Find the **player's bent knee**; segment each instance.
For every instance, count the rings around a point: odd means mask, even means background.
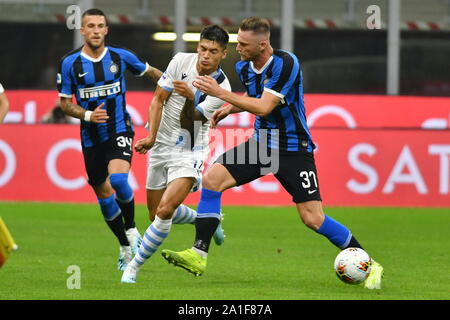
[[[98,198],[107,198],[111,196],[114,192],[114,191],[109,184],[105,183],[98,185],[92,187],[95,193]]]
[[[116,191],[117,197],[122,201],[128,202],[129,201],[133,198],[133,192],[128,182],[128,174],[126,173],[112,173],[109,178],[112,188]]]
[[[176,207],[170,204],[163,204],[157,207],[156,214],[160,219],[166,220],[171,219],[176,208]]]
[[[220,190],[220,185],[218,185],[217,181],[216,181],[211,177],[208,175],[204,175],[202,179],[202,187],[213,191],[222,192],[222,190]]]
[[[202,178],[202,187],[210,190],[218,192],[222,192],[236,185],[236,182],[229,172],[228,172],[226,168],[221,165],[215,164],[212,168],[205,173]]]

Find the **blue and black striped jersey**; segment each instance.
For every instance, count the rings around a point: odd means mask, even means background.
[[[87,110],[93,110],[104,102],[109,118],[106,123],[94,123],[81,120],[81,138],[83,147],[90,147],[106,141],[118,133],[133,133],[134,131],[130,116],[126,109],[126,102],[125,98],[126,88],[124,73],[127,69],[136,75],[143,75],[148,68],[148,64],[140,59],[132,52],[123,48],[107,46],[100,57],[95,59],[82,52],[81,48],[68,53],[61,60],[59,72],[57,76],[57,86],[60,96],[70,98],[75,94],[77,104]]]
[[[260,70],[256,69],[251,61],[240,61],[236,63],[236,70],[242,83],[246,88],[247,96],[260,98],[265,90],[281,98],[280,103],[266,116],[257,116],[254,125],[255,131],[254,138],[259,141],[262,128],[267,130],[269,147],[272,148],[277,148],[281,151],[296,151],[305,150],[312,152],[315,147],[311,135],[307,126],[303,96],[302,75],[298,58],[293,53],[282,50],[274,50],[272,56]],[[278,138],[274,134],[279,134]],[[278,129],[278,131],[270,129]]]

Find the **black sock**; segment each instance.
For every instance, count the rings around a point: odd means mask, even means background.
[[[351,248],[352,247],[359,248],[364,250],[360,244],[352,234],[352,237],[348,245],[344,248],[343,249]]]
[[[130,245],[128,240],[126,236],[125,230],[122,218],[122,213],[115,218],[115,219],[110,221],[106,220],[105,221],[111,230],[117,238],[119,241],[120,245],[124,246],[128,246]]]
[[[196,236],[195,240],[194,247],[202,251],[208,252],[211,239],[213,235],[219,224],[220,220],[216,218],[209,217],[205,218],[199,218],[198,215],[195,222],[196,232]]]
[[[135,215],[135,207],[134,198],[130,201],[125,203],[118,200],[116,200],[121,210],[124,221],[125,229],[126,230],[130,229],[135,227],[135,223],[134,219]]]

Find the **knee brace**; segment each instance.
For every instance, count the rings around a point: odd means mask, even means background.
[[[134,195],[133,196],[133,191],[128,182],[128,174],[126,173],[114,173],[110,175],[110,182],[112,187],[115,191],[117,196],[117,200],[121,202],[128,202],[132,200]]]

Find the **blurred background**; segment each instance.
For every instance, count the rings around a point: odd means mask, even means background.
[[[267,17],[272,24],[272,44],[274,48],[287,47],[281,38],[283,25],[283,6],[289,5],[292,14],[286,27],[292,30],[292,41],[288,44],[301,60],[304,78],[305,93],[330,93],[385,94],[387,89],[387,25],[389,4],[387,0],[225,0],[131,0],[127,1],[111,0],[66,1],[62,0],[0,0],[0,36],[3,40],[0,50],[0,82],[8,89],[55,89],[55,76],[60,58],[80,43],[75,34],[78,30],[69,30],[66,24],[68,6],[75,4],[82,8],[97,7],[103,10],[109,18],[110,28],[107,43],[123,46],[133,50],[152,65],[164,70],[174,53],[174,41],[155,41],[155,32],[175,32],[177,14],[183,14],[187,23],[180,26],[187,32],[199,32],[203,26],[214,23],[224,26],[230,32],[236,32],[241,19],[254,15]],[[400,47],[398,94],[405,95],[450,96],[450,0],[403,0],[399,9]],[[243,89],[234,71],[234,64],[239,58],[235,50],[235,43],[230,43],[228,57],[222,67],[230,79],[233,89],[239,92]],[[380,8],[381,29],[368,30],[367,21],[370,15],[366,10],[371,4]],[[148,90],[148,83],[128,75],[128,90]],[[189,52],[195,52],[195,41],[180,44]]]

